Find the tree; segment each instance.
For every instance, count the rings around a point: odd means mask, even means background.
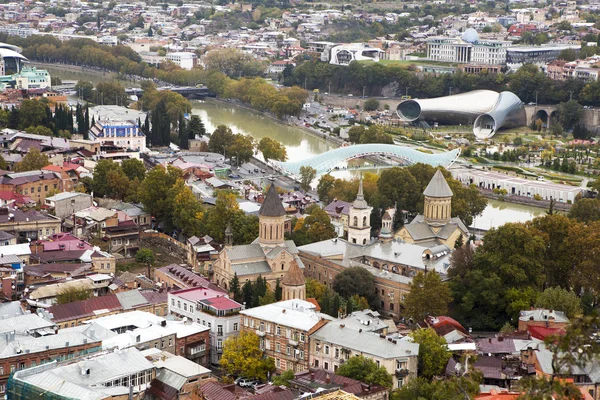
[[[234,277],[231,280],[229,284],[230,292],[232,295],[234,300],[240,303],[243,301],[241,295],[239,280],[237,273],[234,273]]]
[[[227,155],[231,160],[235,155],[236,165],[242,164],[248,162],[253,157],[254,153],[255,144],[254,139],[249,135],[237,134],[233,136],[233,139],[230,145],[226,150]]]
[[[552,288],[548,288],[538,295],[535,305],[540,308],[562,311],[566,314],[568,318],[572,318],[581,314],[582,312],[581,301],[577,295],[572,291],[557,287]]]
[[[329,239],[336,237],[336,232],[327,213],[319,207],[315,205],[310,207],[306,212],[304,218],[297,221],[297,222],[293,229],[292,238],[297,245],[303,245]]]
[[[219,125],[211,135],[209,141],[208,146],[210,151],[212,152],[226,155],[226,152],[229,148],[233,142],[234,138],[234,134],[230,128],[224,125]]]
[[[160,100],[157,104],[152,113],[152,128],[150,136],[148,138],[152,146],[167,146],[170,142],[170,119],[167,113],[167,105],[164,100]]]
[[[376,111],[379,107],[380,104],[378,100],[374,98],[370,98],[364,102],[363,107],[365,111]]]
[[[481,379],[480,374],[476,374],[470,373],[469,375],[465,375],[442,380],[431,380],[421,377],[411,380],[401,388],[393,390],[390,395],[390,400],[413,400],[417,399],[438,400],[457,400],[474,399],[479,392],[479,386]]]
[[[83,300],[90,298],[90,292],[85,288],[69,286],[69,287],[64,288],[57,294],[56,299],[56,304],[65,304]]]
[[[273,291],[267,289],[265,294],[263,296],[259,296],[258,303],[261,306],[271,304],[276,302],[277,300],[275,295]]]
[[[559,116],[559,121],[563,128],[568,130],[573,128],[581,119],[583,112],[583,108],[576,100],[571,100],[567,102],[562,102],[558,104],[557,109]]]
[[[265,381],[268,373],[272,373],[275,369],[275,364],[273,358],[265,357],[260,347],[260,339],[254,332],[243,331],[236,337],[232,336],[226,339],[223,345],[223,353],[220,362],[221,367],[229,374],[236,376],[243,376],[247,378]]]
[[[0,154],[0,170],[2,170],[4,171],[8,169],[8,164],[2,156]]]
[[[348,298],[356,294],[357,295],[362,296],[369,300],[369,303],[375,306],[375,287],[373,275],[368,271],[361,267],[357,266],[347,268],[335,276],[333,283],[333,290],[343,297]]]
[[[264,63],[257,61],[252,55],[245,53],[238,49],[233,47],[221,49],[208,52],[204,57],[204,62],[207,70],[212,70],[221,72],[227,76],[236,78],[244,76],[259,76],[263,75],[265,68]]]
[[[442,337],[438,336],[436,332],[431,328],[413,330],[410,335],[414,342],[419,344],[419,376],[430,379],[436,376],[442,375],[448,361],[452,355],[448,350],[446,340]]]
[[[178,129],[179,145],[181,149],[188,150],[189,148],[189,139],[188,134],[186,130],[186,125],[183,113],[181,113],[179,119],[178,125]]]
[[[305,191],[309,191],[311,188],[311,182],[315,179],[317,172],[315,169],[309,166],[301,166],[300,169],[300,182],[301,188]]]
[[[136,262],[142,263],[146,265],[147,269],[148,278],[152,279],[151,271],[151,267],[155,260],[154,252],[151,249],[142,247],[137,251],[135,259],[136,259]]]
[[[170,228],[172,223],[173,211],[173,192],[171,189],[178,179],[182,178],[182,171],[169,165],[166,169],[162,166],[158,165],[148,172],[145,179],[140,185],[138,193],[139,199],[146,211],[156,218],[156,220],[165,225],[165,228]]]
[[[127,98],[124,87],[120,83],[116,82],[101,82],[96,85],[95,97],[95,101],[97,104],[108,105],[112,104],[117,105],[122,105],[126,104]]]
[[[434,271],[431,271],[426,274],[420,272],[414,277],[410,287],[410,292],[406,295],[404,304],[405,306],[405,315],[417,322],[424,320],[426,316],[444,316],[448,311],[448,304],[452,301],[451,292],[447,284],[442,281],[440,275]]]
[[[285,161],[287,160],[287,152],[285,146],[280,142],[275,140],[268,137],[263,137],[260,141],[257,147],[257,150],[262,152],[263,156],[266,161],[270,160]]]
[[[21,161],[16,164],[14,168],[15,172],[23,172],[35,170],[40,170],[44,167],[50,164],[47,156],[38,150],[33,148],[23,157]]]
[[[365,132],[365,128],[362,124],[357,126],[352,126],[348,131],[348,140],[352,143],[356,144],[357,143],[361,143],[361,138]]]
[[[92,100],[94,86],[92,82],[84,80],[79,80],[76,85],[74,89],[79,97],[87,101]]]
[[[131,158],[121,161],[121,168],[123,172],[127,177],[128,179],[132,181],[137,178],[140,182],[144,180],[146,172],[146,169],[142,160]]]
[[[23,100],[19,109],[19,127],[23,130],[31,126],[37,126],[39,125],[44,126],[48,125],[44,122],[49,122],[48,119],[49,110],[46,101],[38,100],[28,100]]]
[[[286,371],[282,374],[278,376],[273,377],[273,385],[276,386],[290,386],[290,381],[294,379],[295,378],[294,371],[290,369]]]
[[[393,379],[392,377],[383,366],[379,366],[372,360],[361,355],[350,358],[338,367],[336,374],[342,376],[357,380],[369,384],[391,388],[393,383]]]
[[[574,51],[576,50],[570,49],[564,49],[559,53],[558,60],[563,60],[569,62],[573,61],[577,59],[577,52]]]
[[[377,184],[378,190],[384,200],[384,205],[387,206],[395,204],[407,210],[416,210],[420,195],[419,186],[414,176],[406,168],[392,167],[394,168],[385,169],[381,174]]]
[[[317,186],[317,192],[319,199],[321,203],[326,205],[330,203],[331,199],[329,195],[330,191],[333,189],[336,180],[333,176],[329,174],[325,174],[320,177],[319,182]]]
[[[111,160],[99,160],[94,169],[92,185],[92,189],[94,192],[95,196],[100,197],[108,196],[111,191],[109,177],[109,173],[112,171],[116,171],[120,170],[119,165],[115,163]]]
[[[306,298],[314,298],[320,303],[327,290],[327,286],[315,279],[311,278],[306,278],[305,282],[306,294]]]
[[[192,115],[188,124],[187,130],[189,139],[196,139],[196,137],[201,137],[205,135],[206,131],[203,123],[200,117],[196,115]]]
[[[282,289],[279,278],[277,278],[274,292],[276,301],[281,301],[282,299]]]
[[[200,234],[201,222],[204,213],[204,209],[201,203],[196,198],[191,189],[185,185],[183,179],[178,179],[171,189],[171,193],[173,194],[173,222],[174,226],[182,230],[182,232],[187,238],[195,235]]]
[[[573,219],[586,224],[595,221],[600,220],[600,200],[596,198],[592,199],[585,198],[576,201],[569,211],[568,217]]]

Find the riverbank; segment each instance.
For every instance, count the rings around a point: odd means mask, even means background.
[[[287,121],[281,120],[271,113],[262,111],[246,105],[236,100],[224,99],[215,97],[210,99],[209,101],[213,101],[228,105],[230,105],[241,108],[268,118],[277,123],[294,127],[332,143],[337,146],[342,146],[345,142],[343,139],[323,133],[313,128],[309,128],[304,125],[301,118],[289,116]],[[291,122],[295,120],[296,122]]]

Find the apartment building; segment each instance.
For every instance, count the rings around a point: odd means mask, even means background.
[[[334,318],[316,311],[316,304],[303,300],[287,300],[242,311],[242,331],[247,331],[255,333],[260,337],[260,347],[265,351],[266,355],[275,359],[277,373],[282,373],[290,369],[296,372],[305,371],[309,366],[309,336]]]
[[[240,316],[239,312],[244,309],[243,305],[229,298],[227,294],[219,290],[215,290],[207,288],[200,287],[176,291],[168,293],[168,305],[170,314],[183,318],[188,318],[210,329],[210,351],[212,364],[218,364],[222,355],[223,349],[223,344],[228,337],[233,336],[237,336],[240,330]]]

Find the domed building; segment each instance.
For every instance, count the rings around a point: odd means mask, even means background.
[[[282,290],[282,296],[281,300],[296,300],[294,299],[305,300],[306,298],[306,294],[305,281],[303,273],[298,266],[298,264],[294,261],[291,265],[287,273],[284,277],[280,282]]]
[[[451,205],[453,193],[448,184],[441,171],[437,170],[424,192],[424,213],[418,215],[408,224],[399,229],[395,236],[396,237],[410,243],[430,245],[445,245],[453,249],[457,240],[462,240],[462,243],[466,243],[469,237],[469,231],[460,218],[455,217],[451,217]]]
[[[479,41],[479,35],[477,31],[473,28],[468,28],[462,35],[462,40],[469,43],[475,43]]]

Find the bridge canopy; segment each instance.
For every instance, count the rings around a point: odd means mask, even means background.
[[[381,155],[390,156],[404,160],[410,164],[423,163],[435,166],[450,167],[458,157],[460,153],[460,149],[456,149],[451,151],[440,153],[430,154],[422,152],[410,147],[386,144],[359,144],[350,146],[337,148],[321,154],[300,161],[288,162],[273,161],[271,164],[283,171],[293,175],[299,176],[301,166],[309,166],[313,168],[317,171],[317,176],[325,174],[332,170],[342,162],[356,158],[375,155]]]

